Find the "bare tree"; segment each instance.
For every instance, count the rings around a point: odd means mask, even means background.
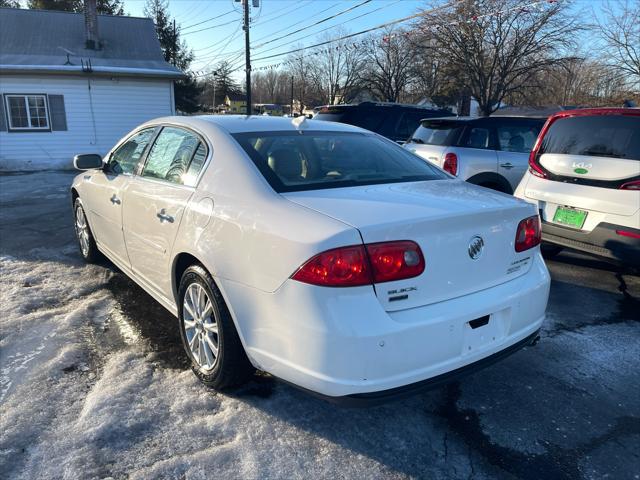
[[[410,51],[410,43],[405,32],[389,30],[382,37],[370,37],[367,43],[366,59],[369,67],[366,72],[366,81],[370,86],[372,91],[378,95],[383,101],[398,102],[406,93],[407,88],[413,80],[412,74],[413,58]]]
[[[352,46],[347,42],[343,40],[326,45],[313,54],[313,60],[310,64],[313,70],[313,81],[315,85],[329,104],[335,104],[337,100],[348,101],[353,94],[357,87],[364,64],[364,59],[361,50]],[[317,38],[319,42],[325,41],[344,36],[347,31],[337,27],[331,34],[329,32]]]
[[[600,34],[604,44],[604,53],[610,64],[629,79],[631,85],[640,85],[640,0],[617,0],[612,3],[608,1],[603,6],[603,20],[598,22],[596,31]]]
[[[574,21],[565,14],[564,5],[553,3],[540,10],[536,8],[527,8],[525,0],[465,0],[449,11],[441,11],[425,18],[419,27],[434,39],[434,47],[441,58],[446,58],[452,66],[464,76],[463,80],[472,96],[478,101],[481,113],[486,116],[491,114],[507,96],[522,89],[543,87],[538,82],[540,72],[565,62],[568,56],[564,53],[573,43],[574,33],[579,28]]]

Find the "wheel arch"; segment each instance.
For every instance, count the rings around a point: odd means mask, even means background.
[[[223,287],[206,263],[201,260],[194,254],[184,251],[175,255],[172,266],[171,276],[172,280],[172,290],[175,301],[177,312],[179,312],[179,303],[178,292],[182,276],[189,267],[195,264],[200,265],[205,271],[209,273],[215,285],[218,289],[225,303],[235,327],[245,352],[252,363],[254,362],[249,355],[241,326],[237,318],[234,310]]]
[[[513,189],[507,179],[503,176],[494,172],[482,172],[467,179],[466,181],[473,184],[481,186],[487,186],[487,188],[492,188],[498,191],[512,195],[513,193]],[[492,186],[495,186],[499,188],[493,188]]]

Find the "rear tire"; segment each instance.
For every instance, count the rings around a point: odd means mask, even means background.
[[[245,383],[253,373],[254,369],[247,357],[228,309],[210,274],[201,266],[196,264],[189,267],[184,273],[181,280],[178,295],[179,324],[183,345],[192,365],[192,370],[202,383],[217,390],[222,390]]]
[[[79,197],[75,199],[74,206],[74,224],[80,252],[84,260],[89,263],[95,263],[101,259],[101,255],[97,247],[92,233],[80,198]]]
[[[544,258],[548,259],[552,259],[553,258],[560,253],[563,249],[563,247],[552,244],[544,243],[541,246],[541,252]]]

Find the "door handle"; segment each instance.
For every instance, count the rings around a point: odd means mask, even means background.
[[[111,198],[110,199],[111,203],[115,205],[117,204],[117,205],[121,204],[121,200],[115,195],[117,194],[113,194]]]
[[[501,167],[506,169],[510,169],[514,167],[514,165],[512,163],[508,162],[506,163],[504,163],[500,164]]]
[[[160,220],[160,222],[164,222],[165,221],[170,223],[174,223],[174,218],[166,213],[166,211],[163,207],[157,214],[157,216]]]

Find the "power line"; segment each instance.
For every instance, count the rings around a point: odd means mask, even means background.
[[[270,37],[279,33],[287,30],[293,27],[289,26],[271,33],[255,40],[257,42]],[[329,8],[324,9],[309,17],[306,19],[310,19],[319,15],[341,4],[339,3],[335,3],[328,7]]]
[[[294,34],[299,33],[305,29],[313,27],[349,12],[353,10],[366,4],[371,2],[371,0],[364,0],[364,1],[347,9],[313,23],[313,24],[302,27],[294,31],[271,40],[269,40],[259,45],[254,46],[253,48],[260,48],[263,46],[281,39]]]
[[[312,34],[317,35],[328,30],[338,27],[347,23],[358,19],[371,14],[400,2],[402,0],[396,0],[396,1],[382,6],[375,9],[339,23],[320,30]],[[302,39],[294,39],[260,52],[262,54],[272,51],[276,50],[284,46],[299,42]]]
[[[183,33],[183,35],[187,35],[204,31],[209,30],[238,22],[235,19],[228,22],[223,23],[207,27],[201,29]]]
[[[280,12],[294,8],[300,9],[304,6],[309,4],[314,0],[307,0],[307,1],[297,6],[292,7],[291,5],[287,5],[283,8],[281,8],[264,17],[260,22],[256,22],[253,26],[253,28],[256,28],[270,22],[272,20],[281,18]]]
[[[181,28],[184,29],[188,29],[208,22],[216,19],[221,18],[232,13],[235,13],[235,10],[231,10],[224,13],[220,15],[209,18],[200,22],[183,27]]]
[[[438,11],[456,4],[462,3],[465,0],[459,0],[455,2],[450,2],[438,7],[420,12],[416,14],[405,17],[357,32],[308,46],[299,48],[286,52],[274,54],[267,56],[254,59],[254,61],[264,60],[290,54],[325,45],[357,36],[377,30],[393,25],[415,19]]]

